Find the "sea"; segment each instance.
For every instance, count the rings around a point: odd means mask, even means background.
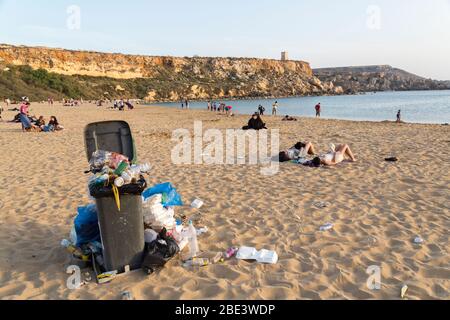
[[[304,117],[315,117],[315,105],[321,102],[322,110],[322,118],[361,121],[395,121],[398,110],[401,110],[402,120],[411,123],[436,124],[445,124],[450,122],[450,90],[443,91],[418,91],[384,92],[370,93],[355,95],[331,96],[298,97],[274,99],[232,100],[216,100],[218,104],[222,102],[233,107],[233,112],[240,114],[252,114],[257,111],[257,107],[261,104],[265,107],[267,116],[271,114],[273,102],[278,101],[278,115],[284,115]],[[189,108],[207,110],[207,102],[192,101]],[[176,108],[181,108],[181,102],[175,103],[155,103],[148,106],[164,106]]]

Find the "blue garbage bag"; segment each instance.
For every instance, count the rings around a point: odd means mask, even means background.
[[[78,214],[74,221],[77,238],[77,247],[96,241],[101,242],[100,230],[98,222],[98,215],[96,205],[92,204],[86,206],[77,208]]]
[[[180,194],[178,194],[176,190],[171,183],[163,183],[165,184],[160,184],[148,189],[144,191],[142,195],[145,200],[157,194],[162,194],[162,202],[163,206],[168,207],[179,206],[183,206],[183,203]]]

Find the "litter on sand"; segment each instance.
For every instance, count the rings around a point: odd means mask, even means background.
[[[414,239],[414,243],[417,244],[422,244],[424,243],[424,239],[423,239],[419,236],[418,236]]]
[[[202,200],[198,199],[197,199],[193,201],[191,205],[192,208],[196,209],[200,209],[204,204],[204,202]]]
[[[403,300],[406,296],[408,289],[409,289],[407,285],[404,285],[401,290],[401,297]]]
[[[334,226],[332,223],[328,223],[326,224],[322,226],[321,226],[319,230],[323,232],[331,230],[335,227]]]
[[[197,234],[197,236],[199,236],[208,232],[210,230],[206,227],[204,227],[196,230]]]
[[[128,291],[124,291],[126,292],[122,292],[121,297],[122,300],[130,300],[128,301],[134,300],[132,293]]]
[[[255,260],[260,263],[265,264],[276,264],[278,261],[278,256],[276,252],[274,251],[267,250],[265,249],[258,251],[254,248],[250,247],[241,247],[237,253],[236,258],[240,260]]]
[[[316,203],[315,201],[314,206],[320,209],[324,208],[329,207],[330,203],[321,201],[317,202]]]

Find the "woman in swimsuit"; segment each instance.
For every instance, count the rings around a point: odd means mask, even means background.
[[[353,154],[349,146],[347,145],[339,145],[335,150],[321,156],[313,160],[314,163],[319,163],[323,165],[329,166],[333,166],[343,162],[347,156],[352,162],[356,162],[356,159]]]

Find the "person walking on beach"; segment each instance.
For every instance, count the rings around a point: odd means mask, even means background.
[[[258,108],[259,113],[261,116],[264,115],[265,109],[262,105],[259,105]]]
[[[182,100],[181,103],[181,108],[184,109],[184,100]]]
[[[397,117],[397,123],[401,123],[401,110],[398,110]]]
[[[278,107],[278,102],[276,101],[273,105],[272,111],[272,115],[275,116],[277,115]]]
[[[321,103],[319,103],[315,106],[316,114],[316,118],[320,118],[321,116]]]
[[[190,108],[189,104],[189,100],[186,99],[185,103],[187,111],[188,109],[189,111],[189,106]]]
[[[212,110],[211,109],[212,104],[210,103],[212,102],[208,101],[207,108],[208,111]]]

